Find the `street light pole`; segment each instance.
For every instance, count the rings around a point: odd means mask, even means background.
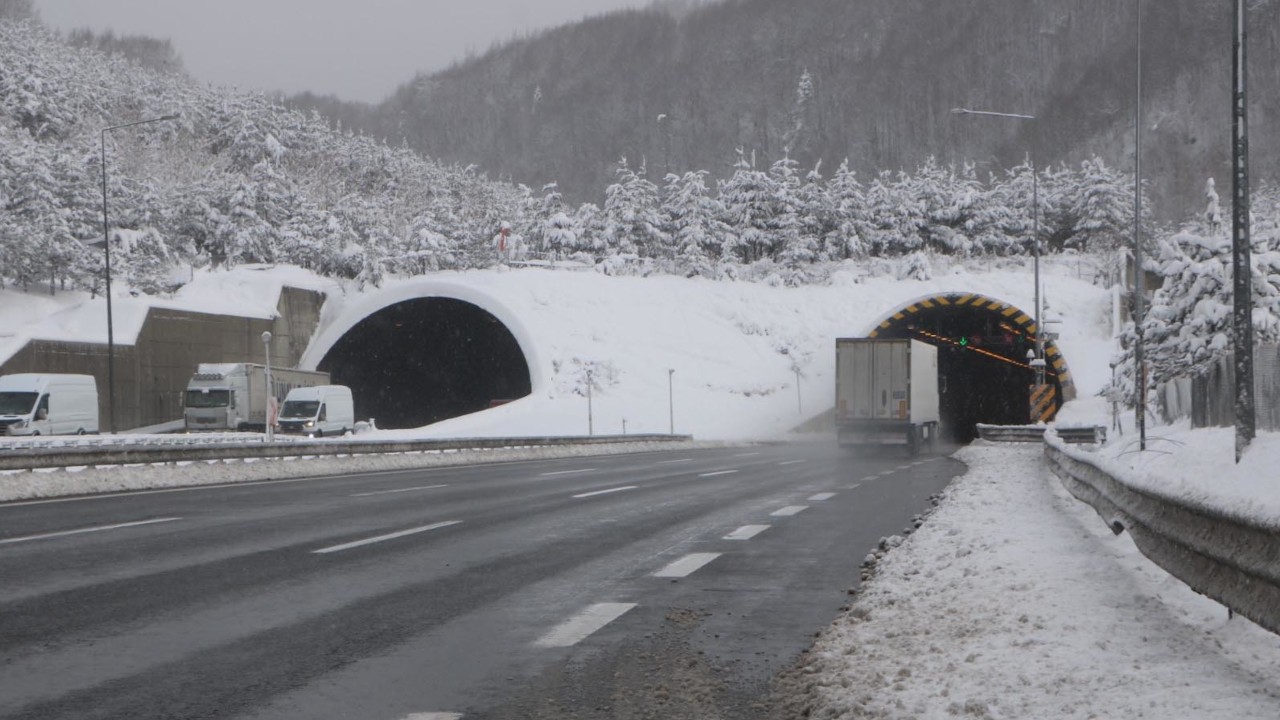
[[[588,435],[593,437],[593,420],[592,397],[592,370],[586,370],[587,388],[588,412]]]
[[[105,289],[107,313],[108,348],[108,434],[116,434],[116,413],[114,367],[114,341],[111,278],[111,266],[107,182],[105,137],[108,131],[156,122],[172,120],[178,118],[177,113],[160,117],[127,123],[103,128],[100,133],[101,182],[103,210]]]
[[[1034,319],[1036,330],[1035,342],[1036,362],[1032,363],[1036,374],[1035,383],[1041,386],[1045,381],[1045,341],[1042,323],[1040,259],[1041,253],[1039,240],[1038,205],[1038,171],[1034,158],[1034,147],[1027,153],[1027,161],[1031,169],[1033,184],[1032,212],[1033,220],[1032,246],[1034,262]],[[952,108],[950,112],[957,115],[975,115],[999,117],[1033,121],[1037,119],[1033,115],[976,110],[965,108]]]
[[[264,344],[265,356],[265,379],[266,385],[265,424],[266,441],[271,444],[274,440],[274,419],[276,401],[271,374],[271,355],[270,346],[272,335],[270,331],[264,331],[261,336]]]
[[[674,416],[673,393],[673,375],[675,371],[674,369],[668,369],[669,391],[669,434],[674,435]]]
[[[1143,122],[1142,103],[1142,1],[1136,0],[1136,35],[1135,126],[1135,142],[1134,165],[1135,170],[1133,247],[1134,269],[1134,303],[1133,308],[1135,331],[1134,359],[1135,363],[1135,420],[1139,436],[1139,451],[1146,451],[1146,390],[1144,321],[1145,315],[1145,280],[1141,236],[1141,135]]]

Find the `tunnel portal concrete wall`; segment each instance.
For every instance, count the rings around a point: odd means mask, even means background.
[[[118,430],[154,425],[182,418],[181,396],[198,363],[259,362],[265,360],[261,332],[272,331],[273,364],[297,367],[317,327],[325,297],[324,293],[287,287],[281,291],[275,319],[252,318],[151,307],[134,345],[115,345],[116,426]],[[108,349],[105,344],[42,340],[31,341],[0,366],[0,374],[36,372],[90,374],[96,378],[99,393],[100,425],[106,431],[108,420]]]

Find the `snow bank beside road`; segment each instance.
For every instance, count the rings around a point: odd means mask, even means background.
[[[1275,636],[1240,618],[1228,622],[1224,608],[1196,594],[1142,557],[1126,535],[1112,536],[1090,508],[1069,497],[1044,466],[1041,446],[971,446],[958,454],[971,468],[948,488],[944,502],[925,525],[879,564],[877,574],[865,584],[850,611],[824,634],[801,669],[788,679],[792,717],[807,709],[812,718],[1118,718],[1275,718],[1280,712],[1280,652]]]

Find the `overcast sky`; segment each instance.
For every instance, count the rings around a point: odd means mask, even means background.
[[[118,34],[143,34],[172,40],[190,74],[201,80],[255,90],[333,94],[346,100],[380,101],[419,71],[439,70],[469,53],[486,51],[494,41],[621,8],[647,6],[650,0],[36,0],[42,19],[52,28],[64,31],[77,28],[112,29]]]

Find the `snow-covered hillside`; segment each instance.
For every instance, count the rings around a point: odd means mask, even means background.
[[[593,272],[505,269],[437,274],[388,282],[364,293],[289,267],[202,272],[163,306],[210,312],[236,312],[255,317],[271,317],[278,289],[286,284],[328,291],[320,327],[301,364],[313,368],[337,339],[368,314],[394,303],[416,297],[455,297],[488,310],[510,328],[529,360],[533,395],[509,405],[415,430],[387,434],[440,437],[587,433],[586,371],[593,373],[592,413],[595,433],[632,433],[669,430],[668,379],[674,398],[675,431],[703,438],[764,438],[777,436],[833,407],[834,338],[866,335],[882,319],[915,299],[943,292],[982,293],[1027,309],[1033,305],[1031,275],[1024,271],[977,272],[957,269],[924,281],[838,275],[831,285],[793,288],[673,277],[613,277]],[[1107,380],[1114,347],[1110,338],[1111,296],[1103,289],[1074,277],[1046,273],[1045,293],[1052,314],[1065,318],[1060,346],[1082,396],[1096,394]],[[0,307],[27,307],[29,312],[0,319],[22,321],[10,338],[0,338],[0,361],[31,337],[105,342],[103,302],[61,294],[54,303],[6,290]],[[149,298],[121,296],[117,304],[117,343],[132,344]]]

